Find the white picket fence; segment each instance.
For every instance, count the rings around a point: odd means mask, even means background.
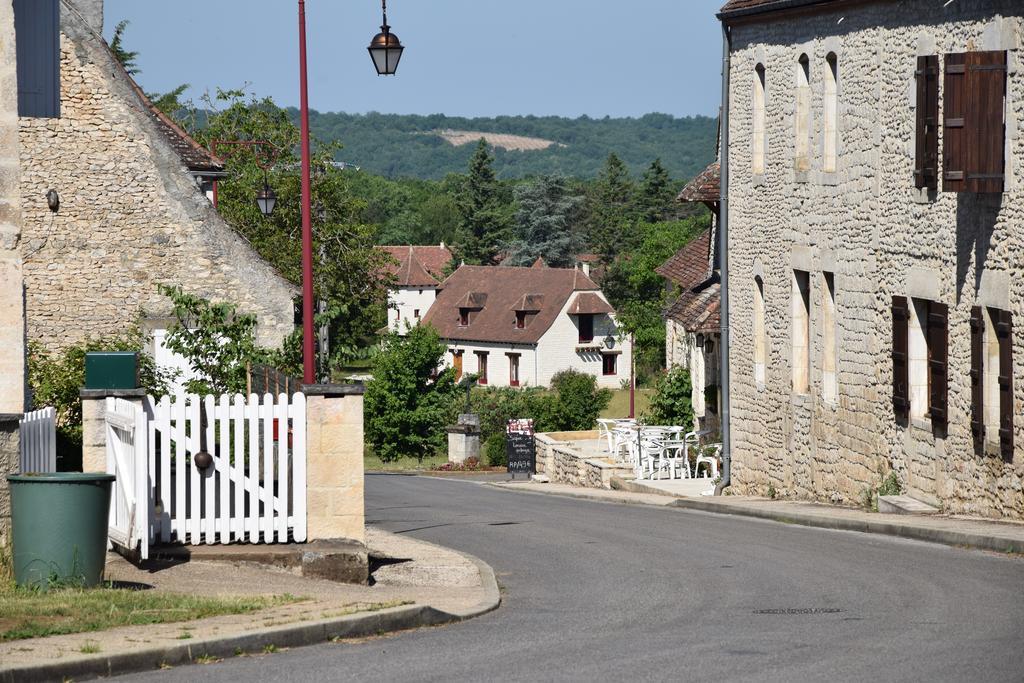
[[[20,460],[19,465],[19,473],[52,473],[56,471],[56,411],[54,407],[47,407],[24,414],[19,423]]]
[[[108,537],[116,544],[133,551],[138,550],[142,559],[147,559],[150,541],[148,520],[151,512],[151,499],[147,463],[147,415],[143,409],[123,399],[107,398],[105,406],[105,421],[107,472],[115,475],[109,517]]]
[[[155,542],[200,544],[305,542],[307,535],[306,494],[306,441],[305,396],[299,392],[290,397],[282,395],[202,397],[183,394],[148,400],[147,410],[150,414],[148,462],[155,508],[149,533]],[[209,453],[213,463],[203,471],[193,463],[198,452]]]

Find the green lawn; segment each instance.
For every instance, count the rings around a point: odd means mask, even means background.
[[[241,614],[301,600],[292,596],[240,598],[216,598],[164,593],[151,590],[134,590],[111,588],[53,590],[46,592],[15,588],[12,582],[4,582],[0,588],[0,642],[54,635],[100,631],[121,626],[181,622],[228,614]]]
[[[612,400],[606,409],[602,411],[600,417],[605,418],[627,418],[629,414],[629,389],[620,389],[613,392]],[[648,388],[636,389],[635,404],[635,409],[636,417],[640,417],[648,408],[653,390]]]

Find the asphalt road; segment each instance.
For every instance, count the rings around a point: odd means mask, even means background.
[[[498,490],[473,482],[375,474],[367,478],[367,518],[372,524],[471,553],[493,565],[503,589],[503,606],[495,612],[461,624],[394,635],[352,644],[329,644],[136,676],[139,681],[450,681],[635,681],[658,680],[741,681],[1024,681],[1024,559],[870,535],[805,528],[764,521],[652,507],[611,504]]]

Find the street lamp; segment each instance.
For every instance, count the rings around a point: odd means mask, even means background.
[[[395,74],[404,49],[397,35],[391,33],[387,22],[386,5],[386,0],[382,0],[382,7],[383,19],[380,32],[371,40],[368,50],[378,74],[383,76]]]
[[[277,199],[275,193],[269,184],[265,170],[264,172],[264,184],[263,189],[256,195],[256,201],[259,208],[264,217],[268,217],[272,214],[276,204]]]

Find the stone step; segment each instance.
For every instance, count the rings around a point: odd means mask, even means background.
[[[939,513],[938,509],[925,503],[906,495],[895,495],[891,496],[879,496],[878,501],[878,509],[879,513],[930,515]]]

